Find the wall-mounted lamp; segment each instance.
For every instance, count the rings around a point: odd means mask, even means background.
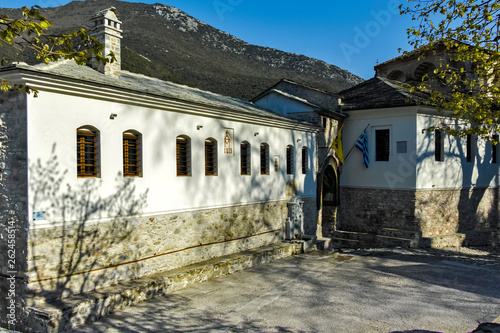
[[[300,142],[301,141],[300,137],[298,140],[297,138],[297,142]]]
[[[113,113],[110,114],[110,119],[112,119],[112,120],[116,118],[117,116],[117,114]]]
[[[254,135],[254,136],[258,136],[259,134],[259,132],[255,132]]]
[[[197,130],[199,130],[204,127],[202,125],[198,125],[196,126]]]

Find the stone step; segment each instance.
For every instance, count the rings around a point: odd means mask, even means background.
[[[353,248],[376,247],[391,247],[395,246],[414,247],[418,246],[418,232],[413,230],[407,230],[391,228],[381,228],[375,232],[362,232],[354,231],[336,230],[332,238],[334,248]]]
[[[112,312],[137,303],[205,281],[261,264],[267,263],[303,252],[304,246],[300,243],[281,243],[278,244],[212,259],[207,261],[176,269],[160,272],[131,281],[84,294],[73,296],[60,300],[55,300],[29,308],[29,320],[32,324],[32,332],[45,332],[49,333],[65,331],[82,324],[93,321]]]
[[[419,246],[422,247],[427,247],[431,248],[440,249],[450,247],[461,247],[465,239],[466,235],[461,233],[454,233],[454,234],[434,236],[432,237],[422,237]]]

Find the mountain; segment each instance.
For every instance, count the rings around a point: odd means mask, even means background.
[[[155,77],[246,100],[251,99],[284,77],[295,81],[334,93],[348,88],[364,80],[338,67],[313,58],[249,44],[231,35],[206,24],[171,6],[159,4],[152,5],[111,0],[89,0],[85,1],[75,1],[63,6],[42,9],[41,13],[53,23],[52,33],[68,32],[80,28],[90,29],[90,18],[95,12],[112,6],[116,7],[123,22],[122,57],[122,69]],[[0,9],[0,13],[13,17],[20,11],[9,9]],[[5,55],[12,56],[12,51],[4,47],[0,49],[0,57]],[[16,59],[33,63],[34,59],[27,54]]]

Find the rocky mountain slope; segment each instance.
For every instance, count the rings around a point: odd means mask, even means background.
[[[171,6],[158,4],[152,5],[111,0],[87,0],[85,1],[74,1],[66,5],[53,8],[42,9],[42,13],[50,19],[54,25],[53,31],[57,33],[70,31],[80,27],[90,29],[90,17],[99,10],[113,6],[117,8],[123,22],[122,65],[123,69],[243,99],[249,99],[255,96],[281,79],[286,78],[331,92],[339,92],[364,80],[347,71],[319,60],[270,48],[252,45],[206,24]],[[16,10],[0,9],[0,13],[15,16]],[[12,52],[5,48],[0,48],[0,56],[5,55],[12,56]],[[16,59],[30,62],[35,62],[28,55]]]

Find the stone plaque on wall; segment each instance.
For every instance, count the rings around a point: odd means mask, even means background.
[[[224,154],[228,154],[233,155],[234,153],[233,143],[234,139],[234,129],[230,129],[226,128],[225,130],[224,139]]]

